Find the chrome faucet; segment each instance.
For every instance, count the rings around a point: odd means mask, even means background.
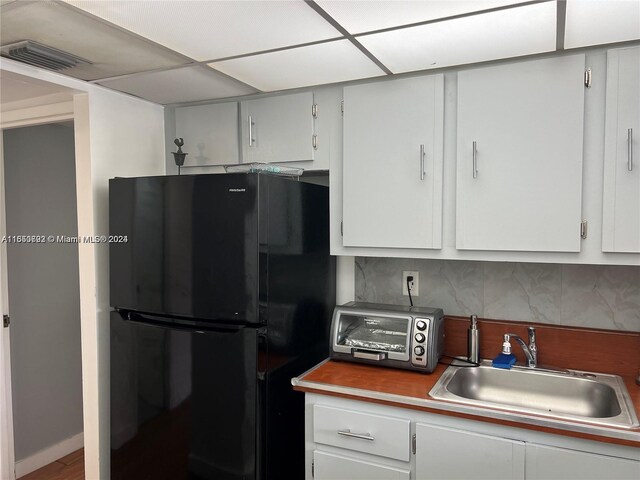
[[[527,345],[521,337],[516,334],[510,333],[506,333],[504,336],[504,344],[509,344],[511,339],[516,340],[522,348],[527,361],[527,367],[532,368],[537,368],[537,347],[536,342],[535,327],[528,327],[529,344]],[[505,352],[503,346],[503,353],[511,353],[509,352]]]

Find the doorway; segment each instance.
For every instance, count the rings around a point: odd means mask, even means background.
[[[11,322],[10,336],[11,350],[11,391],[13,410],[13,433],[16,477],[21,477],[82,447],[83,429],[79,275],[78,262],[75,154],[73,121],[3,130],[4,174],[8,292],[8,306]]]

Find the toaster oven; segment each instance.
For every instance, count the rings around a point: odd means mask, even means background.
[[[350,302],[341,306],[336,306],[333,315],[330,342],[330,355],[333,359],[386,366],[430,373],[434,370],[442,354],[444,339],[444,321],[442,308],[414,307],[358,302]]]

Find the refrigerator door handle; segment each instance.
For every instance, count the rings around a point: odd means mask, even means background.
[[[222,333],[234,333],[246,327],[243,325],[230,325],[218,323],[208,323],[191,320],[185,320],[177,318],[159,316],[147,314],[140,314],[135,312],[124,310],[119,310],[118,312],[122,319],[129,322],[146,325],[177,330],[190,331],[217,332]]]
[[[262,328],[258,330],[257,341],[257,374],[258,380],[265,380],[268,366],[267,357],[267,349],[268,341],[266,331],[267,330]]]

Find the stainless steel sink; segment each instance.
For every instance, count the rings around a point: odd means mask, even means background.
[[[494,368],[489,361],[485,361],[478,367],[448,367],[429,394],[434,398],[474,406],[494,408],[592,423],[603,425],[630,428],[638,426],[638,420],[623,382],[620,376],[576,371],[556,372],[515,366],[510,370]]]

